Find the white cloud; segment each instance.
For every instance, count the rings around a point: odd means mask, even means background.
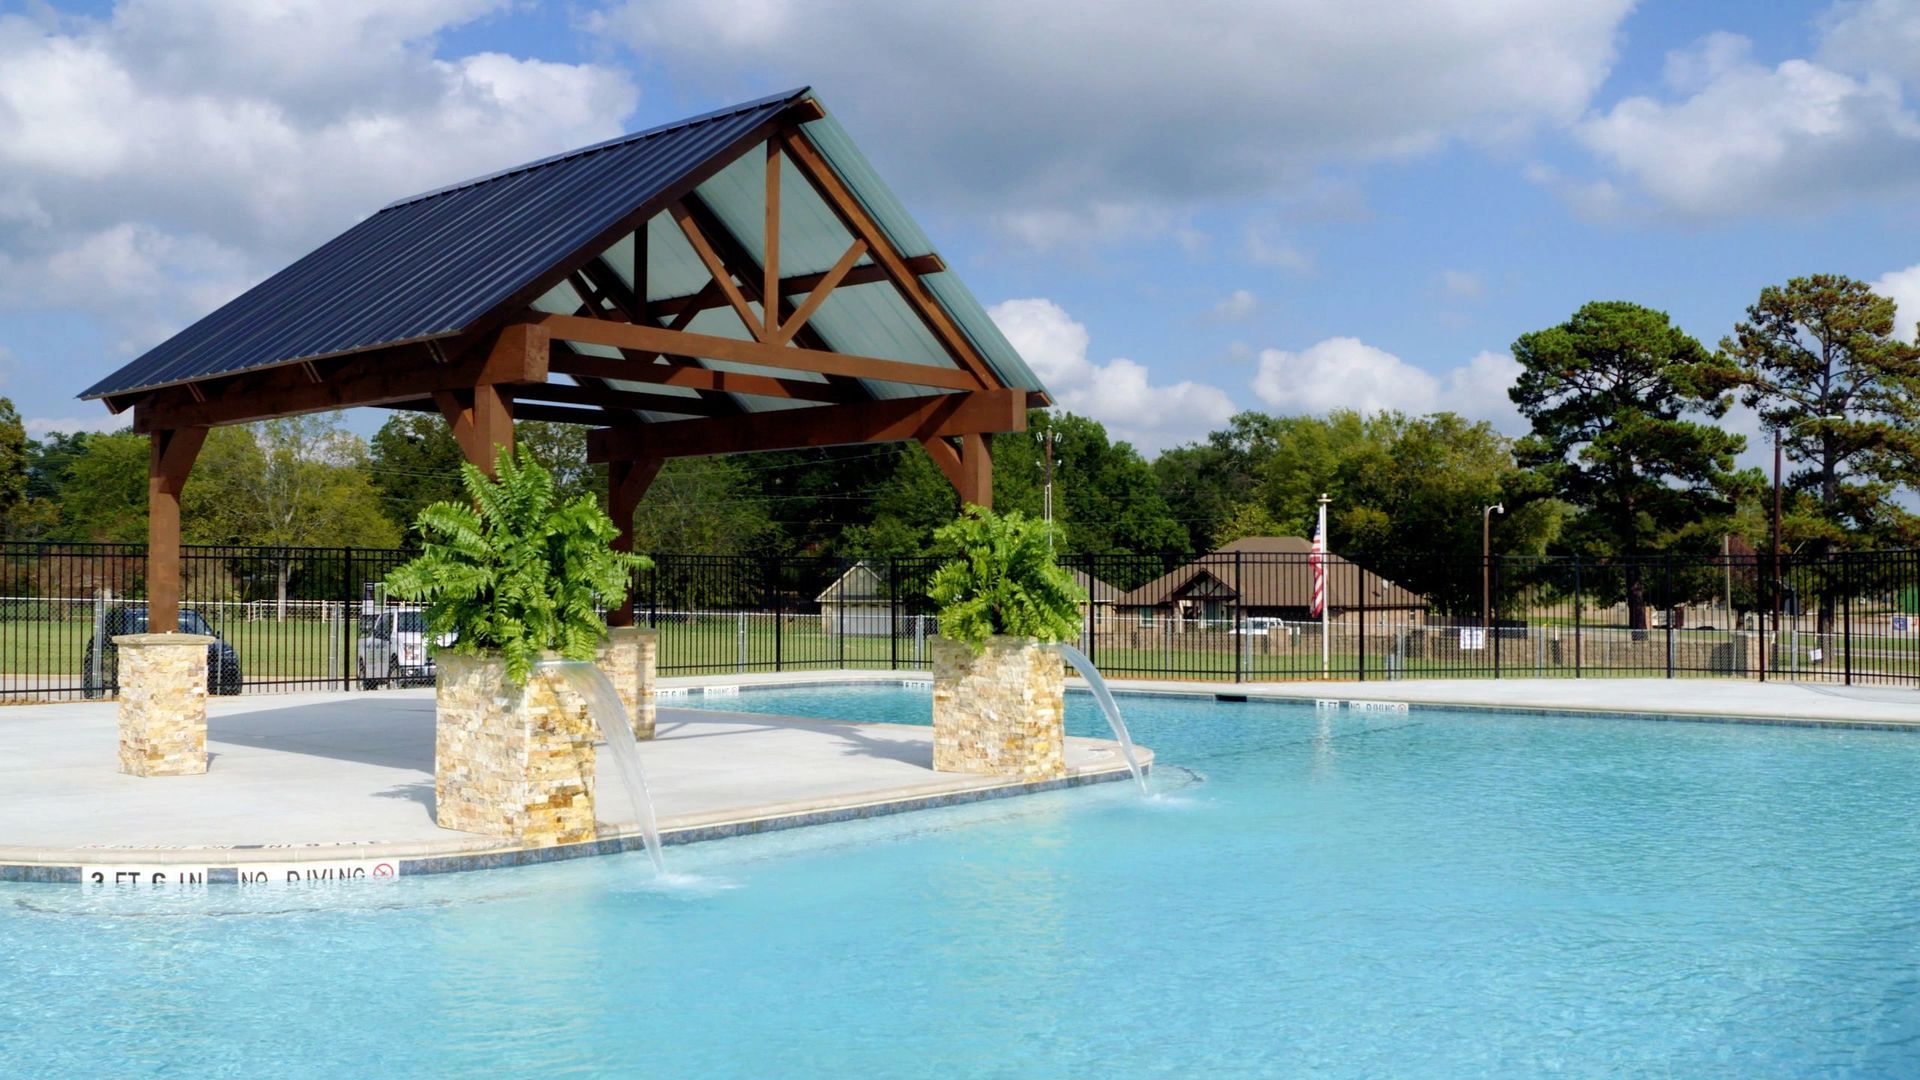
[[[38,439],[53,433],[112,432],[126,429],[131,422],[131,412],[113,415],[104,413],[79,417],[50,418],[44,417],[30,417],[22,420],[27,436]]]
[[[1312,254],[1258,226],[1251,226],[1245,234],[1245,252],[1248,259],[1258,265],[1275,267],[1302,276],[1311,275],[1315,269],[1315,262]]]
[[[1492,141],[1578,118],[1612,66],[1617,31],[1633,0],[1447,0],[1357,7],[1310,0],[1218,0],[1171,10],[1152,0],[1117,0],[1102,4],[1044,4],[1007,0],[942,5],[873,0],[711,0],[624,0],[587,19],[588,30],[622,42],[684,82],[738,90],[743,83],[769,88],[812,82],[880,161],[882,173],[961,206],[1067,210],[1093,204],[1187,205],[1210,197],[1275,196],[1308,187],[1326,165],[1406,158],[1459,139]]]
[[[1087,358],[1090,337],[1086,328],[1050,299],[1012,299],[989,308],[990,316],[1052,393],[1058,406],[1103,422],[1114,438],[1127,440],[1147,454],[1199,437],[1229,418],[1236,410],[1230,398],[1215,386],[1189,381],[1155,384],[1146,366],[1122,357],[1100,365]]]
[[[1578,124],[1576,136],[1592,152],[1662,208],[1690,217],[1711,218],[1770,212],[1822,212],[1862,198],[1881,198],[1920,190],[1920,120],[1908,106],[1897,78],[1868,69],[1857,75],[1815,60],[1791,59],[1770,68],[1752,61],[1747,39],[1720,32],[1668,57],[1666,72],[1670,87],[1682,96],[1665,101],[1638,95]]]
[[[1510,354],[1482,351],[1463,364],[1436,375],[1350,336],[1325,339],[1299,352],[1269,348],[1261,351],[1251,389],[1267,406],[1283,413],[1322,414],[1343,408],[1366,413],[1389,410],[1415,415],[1445,410],[1490,422],[1507,434],[1519,434],[1527,428],[1506,395],[1520,368]]]
[[[1894,337],[1910,342],[1916,341],[1916,324],[1920,322],[1920,264],[1886,273],[1871,283],[1872,291],[1879,295],[1895,301]]]
[[[445,60],[434,55],[435,34],[500,8],[500,0],[432,0],[395,6],[364,0],[294,0],[270,5],[246,0],[126,0],[108,18],[37,21],[0,15],[0,254],[0,305],[110,312],[130,342],[145,345],[393,198],[615,134],[637,98],[629,78],[600,65],[550,63],[487,52]]]
[[[1213,307],[1210,312],[1214,318],[1224,321],[1239,321],[1249,318],[1260,309],[1260,300],[1248,289],[1236,289]]]
[[[1821,41],[1815,57],[1832,68],[1859,73],[1893,75],[1912,83],[1920,73],[1920,9],[1908,0],[1865,0],[1835,4],[1819,19]]]
[[[1439,274],[1439,283],[1446,296],[1456,300],[1475,301],[1484,298],[1486,290],[1484,279],[1479,273],[1454,269],[1446,269]]]

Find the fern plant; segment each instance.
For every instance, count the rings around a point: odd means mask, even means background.
[[[470,464],[462,464],[460,476],[470,504],[439,502],[422,509],[413,527],[423,543],[421,554],[391,572],[385,580],[389,595],[427,605],[428,624],[435,638],[454,633],[453,651],[472,655],[501,654],[512,682],[523,684],[543,652],[554,651],[569,659],[591,659],[607,631],[595,601],[617,602],[626,596],[636,573],[653,565],[645,557],[614,551],[610,545],[618,530],[591,495],[557,506],[552,478],[524,446],[517,456],[503,447],[497,456],[495,480]]]
[[[1053,559],[1044,526],[1016,511],[1002,515],[970,505],[957,520],[935,532],[936,543],[954,556],[935,571],[927,594],[939,606],[940,633],[981,652],[990,636],[1007,635],[1056,642],[1078,636],[1080,607],[1088,597]]]

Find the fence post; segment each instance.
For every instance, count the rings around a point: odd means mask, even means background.
[[[342,661],[341,672],[342,690],[351,690],[353,681],[352,676],[356,658],[353,634],[358,621],[350,612],[354,599],[353,548],[349,546],[343,550],[343,582],[341,607],[342,621],[341,649]]]
[[[1357,641],[1358,645],[1358,681],[1366,681],[1367,654],[1366,643],[1366,573],[1357,563],[1353,565],[1355,580],[1355,585],[1358,598],[1356,610],[1358,621]]]
[[[890,670],[899,670],[898,641],[900,626],[898,575],[899,569],[899,561],[897,557],[889,557],[888,564],[889,597],[890,605],[889,638],[889,650]]]
[[[1675,660],[1674,651],[1674,609],[1672,593],[1672,552],[1663,553],[1663,570],[1662,605],[1665,610],[1666,633],[1665,637],[1666,649],[1666,678],[1670,679],[1674,677]]]
[[[1235,588],[1233,627],[1230,637],[1234,646],[1234,681],[1239,684],[1244,678],[1244,658],[1245,644],[1243,600],[1246,590],[1246,584],[1244,578],[1244,553],[1236,549],[1234,553],[1235,575]]]
[[[1582,677],[1582,601],[1580,563],[1577,555],[1573,561],[1574,623],[1574,645],[1575,675],[1577,679]]]
[[[1844,552],[1841,556],[1842,576],[1842,584],[1843,622],[1842,626],[1845,685],[1851,686],[1853,681],[1853,668],[1851,660],[1853,578],[1852,569],[1852,558]]]
[[[763,564],[763,571],[767,578],[767,585],[774,622],[775,672],[783,671],[783,623],[781,598],[774,563],[770,560]]]
[[[1491,581],[1487,606],[1485,634],[1492,640],[1483,642],[1483,647],[1491,649],[1493,660],[1493,676],[1496,680],[1501,677],[1501,653],[1497,611],[1497,606],[1491,598],[1500,594],[1502,561],[1495,557],[1488,556],[1488,570]]]

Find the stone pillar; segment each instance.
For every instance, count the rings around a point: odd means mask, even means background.
[[[519,688],[508,681],[503,660],[443,652],[437,655],[435,786],[437,823],[444,828],[512,838],[535,848],[588,840],[595,836],[594,790],[596,733],[584,701],[537,673]]]
[[[596,663],[614,687],[630,718],[635,738],[644,741],[654,737],[656,722],[656,678],[658,630],[628,626],[610,628],[608,640],[602,647]]]
[[[1064,776],[1064,668],[1059,655],[1029,639],[1002,637],[992,639],[978,656],[967,645],[942,637],[933,642],[934,703],[934,767],[937,771],[994,774],[1040,780]]]
[[[121,772],[144,777],[204,774],[207,770],[205,709],[208,680],[208,648],[215,642],[212,637],[174,633],[119,635],[112,639],[117,652],[119,756]]]

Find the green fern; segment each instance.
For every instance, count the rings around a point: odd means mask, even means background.
[[[391,572],[385,580],[390,596],[427,605],[429,627],[434,637],[455,633],[454,651],[474,655],[497,653],[503,655],[511,681],[523,684],[543,652],[554,651],[569,659],[592,659],[607,630],[595,602],[617,603],[626,597],[636,573],[653,565],[646,557],[611,550],[618,529],[590,495],[557,506],[551,477],[524,447],[517,456],[502,447],[496,462],[497,481],[470,464],[461,465],[462,484],[471,503],[440,502],[422,509],[413,528],[423,541],[422,554]]]
[[[955,556],[932,576],[928,594],[939,607],[940,632],[981,652],[990,636],[1008,635],[1052,642],[1076,638],[1080,627],[1080,608],[1088,597],[1053,559],[1044,526],[1015,511],[1004,516],[970,505],[961,517],[936,532],[935,542]]]

